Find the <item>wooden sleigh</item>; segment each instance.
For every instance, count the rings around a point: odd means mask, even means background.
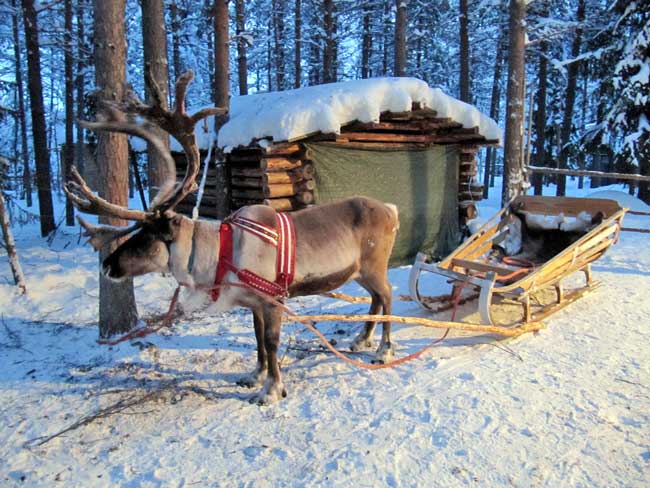
[[[616,201],[604,199],[529,196],[522,196],[515,199],[491,219],[457,249],[439,263],[428,263],[425,254],[418,253],[409,278],[410,297],[427,310],[436,311],[449,308],[448,304],[454,300],[466,301],[477,298],[481,321],[486,324],[494,324],[494,307],[502,302],[520,305],[523,310],[523,317],[511,324],[539,321],[576,300],[600,284],[592,279],[591,263],[602,256],[617,239],[626,209],[621,209]],[[512,212],[519,217],[528,215],[577,218],[583,212],[593,215],[601,211],[604,216],[601,222],[551,258],[525,269],[495,261],[493,249],[508,231],[508,224]],[[425,297],[419,293],[419,281],[424,270],[446,277],[452,288],[452,294],[438,297]],[[576,272],[584,272],[586,285],[568,291],[564,289],[562,281]],[[549,305],[540,305],[535,297],[542,292],[547,293],[555,288],[555,296]],[[462,290],[470,290],[470,294],[461,297]]]

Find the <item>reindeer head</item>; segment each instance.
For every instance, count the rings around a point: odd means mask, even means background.
[[[69,199],[79,211],[90,214],[115,217],[136,222],[129,227],[117,227],[105,225],[93,226],[78,216],[78,220],[84,228],[89,243],[97,250],[120,238],[131,236],[102,262],[102,271],[109,278],[119,280],[152,272],[163,272],[168,270],[171,247],[181,231],[183,217],[174,212],[175,206],[197,188],[195,180],[199,170],[200,156],[194,132],[195,125],[206,116],[224,114],[226,108],[207,108],[189,116],[185,110],[185,97],[188,86],[194,76],[191,70],[178,77],[175,88],[175,106],[171,111],[164,108],[164,99],[160,89],[151,75],[151,70],[147,66],[146,79],[154,100],[152,105],[145,104],[132,92],[128,92],[125,104],[104,102],[106,118],[95,122],[79,122],[90,130],[118,132],[137,136],[144,139],[162,155],[175,174],[175,163],[165,142],[151,130],[151,124],[157,125],[177,140],[183,148],[188,164],[183,180],[178,184],[174,179],[166,183],[152,202],[148,210],[134,210],[113,204],[93,193],[76,169],[72,169],[72,180],[66,183],[64,189]],[[146,120],[142,123],[127,121],[138,116]]]

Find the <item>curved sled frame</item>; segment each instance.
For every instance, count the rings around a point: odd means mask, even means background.
[[[621,209],[614,200],[581,198],[523,196],[517,198],[494,216],[474,234],[440,263],[428,263],[423,252],[417,255],[409,277],[409,287],[411,298],[419,303],[423,308],[434,311],[423,299],[419,292],[419,281],[423,270],[449,278],[448,282],[454,287],[469,287],[479,292],[478,306],[482,323],[493,324],[491,311],[495,301],[504,298],[513,299],[523,305],[523,322],[538,321],[574,301],[600,284],[592,280],[590,264],[601,257],[618,238],[623,218],[627,209]],[[487,256],[498,238],[507,232],[508,215],[516,211],[528,211],[534,214],[576,216],[582,211],[593,212],[602,211],[606,217],[604,221],[561,252],[519,279],[500,282],[499,277],[511,274],[514,269],[487,263]],[[550,286],[556,287],[557,302],[541,308],[535,314],[531,313],[530,298],[539,291]],[[585,272],[586,285],[565,294],[562,284],[562,280],[577,271]]]

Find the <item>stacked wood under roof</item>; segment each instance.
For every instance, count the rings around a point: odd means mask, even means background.
[[[379,122],[367,123],[354,122],[343,127],[340,134],[314,134],[293,142],[270,143],[264,147],[254,144],[233,150],[226,158],[230,168],[231,200],[233,209],[246,205],[263,203],[281,211],[297,210],[314,202],[314,166],[308,151],[302,143],[307,142],[342,145],[352,148],[367,149],[404,150],[422,149],[436,145],[457,145],[459,149],[459,209],[461,219],[472,218],[475,213],[474,202],[482,199],[482,187],[473,181],[477,171],[476,154],[480,146],[499,142],[484,139],[477,128],[463,128],[461,124],[449,118],[438,118],[435,111],[413,104],[412,111],[400,113],[387,112],[381,115]],[[201,207],[201,214],[210,217],[216,217],[214,206],[216,192],[223,191],[212,184],[216,170],[210,169]],[[190,195],[179,209],[188,212],[194,204],[195,198]],[[178,169],[184,171],[181,163]]]

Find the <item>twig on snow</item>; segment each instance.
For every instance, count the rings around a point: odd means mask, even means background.
[[[97,420],[109,417],[113,415],[124,411],[135,406],[144,404],[150,401],[160,398],[162,394],[176,386],[177,382],[173,380],[160,387],[143,394],[135,394],[114,403],[93,413],[83,417],[64,429],[52,435],[38,437],[27,441],[24,445],[27,449],[36,446],[41,446],[62,435],[92,423]]]

